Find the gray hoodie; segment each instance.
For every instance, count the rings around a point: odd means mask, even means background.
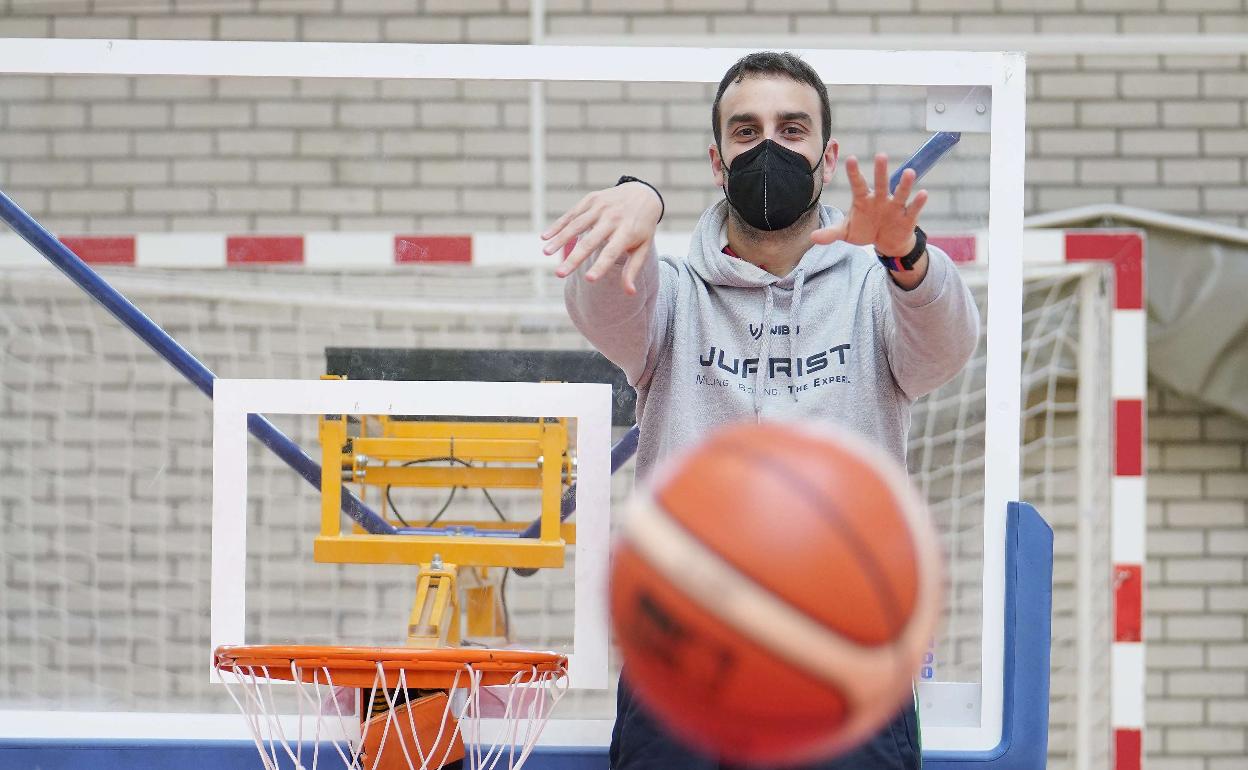
[[[641,431],[636,476],[643,480],[658,461],[697,441],[715,427],[735,421],[776,420],[813,421],[848,428],[875,442],[904,464],[912,402],[951,379],[968,360],[978,341],[979,314],[971,294],[947,254],[929,245],[929,269],[921,284],[909,292],[897,286],[871,252],[842,242],[810,248],[791,273],[781,278],[721,251],[726,244],[727,202],[719,201],[703,214],[691,241],[688,259],[650,256],[637,281],[637,295],[622,291],[618,266],[593,284],[582,279],[590,259],[565,284],[565,302],[575,326],[609,359],[622,368],[637,391],[637,413]],[[843,220],[843,213],[825,205],[820,212],[822,228]]]

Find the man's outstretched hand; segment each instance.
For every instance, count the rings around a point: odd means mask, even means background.
[[[620,260],[624,260],[623,285],[626,292],[633,295],[636,291],[635,281],[648,256],[662,208],[658,195],[646,185],[636,182],[629,182],[618,186],[590,193],[540,235],[546,243],[543,252],[551,256],[575,238],[575,246],[555,271],[560,278],[568,276],[596,251],[600,253],[584,277],[594,282]]]
[[[813,243],[824,244],[842,241],[861,246],[874,244],[876,250],[883,255],[897,257],[906,255],[914,248],[916,241],[914,230],[920,213],[928,198],[926,190],[920,190],[909,200],[910,194],[917,175],[911,168],[905,171],[894,193],[890,194],[888,188],[887,156],[881,153],[875,156],[873,188],[869,188],[854,156],[849,157],[845,165],[853,196],[852,205],[845,219],[837,225],[816,230],[811,236]]]

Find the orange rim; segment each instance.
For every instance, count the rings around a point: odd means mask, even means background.
[[[482,686],[529,682],[543,678],[559,678],[566,673],[567,657],[558,653],[474,648],[443,648],[433,649],[319,646],[311,645],[242,645],[218,647],[214,653],[214,665],[219,670],[283,680],[364,688],[371,688],[379,681],[379,672],[384,675],[386,687],[404,686],[425,689],[445,689],[470,686],[472,679],[467,675],[469,670],[480,673]]]

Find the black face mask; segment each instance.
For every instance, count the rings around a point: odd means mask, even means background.
[[[822,162],[822,156],[812,169],[804,156],[768,139],[735,158],[727,172],[726,199],[746,222],[757,229],[771,231],[783,229],[791,225],[818,203],[818,197],[814,196],[814,174]]]

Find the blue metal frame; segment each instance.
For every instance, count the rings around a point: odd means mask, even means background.
[[[929,172],[940,159],[960,141],[961,132],[936,132],[908,159],[898,166],[889,179],[889,189],[892,193],[900,181],[905,170],[912,168],[916,171],[916,182]]]
[[[989,752],[923,752],[924,770],[1044,770],[1047,752],[1053,547],[1053,532],[1030,504],[1009,503],[1007,528],[1005,661],[1004,670],[1005,693],[1002,743]],[[208,770],[254,770],[260,766],[254,744],[245,742],[28,740],[0,740],[0,770],[26,770],[37,766],[43,770],[122,770],[126,768],[190,768]],[[608,770],[607,747],[538,749],[525,766],[534,770]]]

